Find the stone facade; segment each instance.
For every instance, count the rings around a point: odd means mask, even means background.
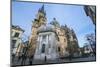
[[[43,4],[42,8],[39,9],[35,19],[34,20],[33,22],[32,20],[33,23],[31,31],[32,29],[32,33],[29,40],[29,44],[28,55],[31,56],[33,55],[34,57],[34,59],[42,59],[46,57],[48,59],[54,59],[66,56],[69,56],[70,52],[68,49],[71,44],[71,42],[72,42],[76,43],[73,45],[76,46],[75,48],[78,52],[78,41],[74,31],[69,29],[69,28],[65,26],[61,27],[59,23],[56,19],[55,17],[52,22],[51,21],[49,25],[47,22],[46,13],[44,9],[44,5]],[[43,40],[43,38],[44,36],[45,37],[44,39],[46,40]],[[50,38],[51,38],[51,40],[47,39]],[[42,51],[43,48],[43,53]],[[71,47],[73,48],[75,47]],[[49,26],[50,25],[52,26]]]
[[[44,31],[42,30],[41,32],[38,33],[38,39],[37,39],[37,42],[38,42],[37,46],[36,46],[35,56],[34,56],[34,59],[37,59],[37,60],[45,60],[46,58],[47,60],[54,60],[54,59],[58,58],[58,53],[57,53],[57,46],[59,46],[57,45],[57,39],[56,39],[56,35],[55,32],[54,32],[51,30],[48,31],[46,30]],[[48,27],[47,28],[48,29]],[[42,31],[43,31],[43,32]]]
[[[31,22],[33,22],[32,27],[31,31],[32,29],[32,35],[30,37],[29,41],[29,45],[30,47],[28,52],[29,56],[30,56],[34,55],[36,48],[37,40],[38,36],[37,33],[37,29],[42,25],[46,24],[46,19],[47,21],[46,17],[46,14],[44,10],[44,4],[41,9],[40,7],[39,11],[38,9],[38,14],[37,14],[35,19],[33,19],[35,20]]]
[[[19,55],[20,52],[21,54],[21,49],[23,45],[22,42],[21,38],[23,33],[24,33],[24,29],[23,31],[19,26],[16,26],[12,25],[12,28],[11,33],[12,31],[11,38],[12,36],[11,45],[11,53],[17,56]]]
[[[54,28],[56,29],[56,31],[58,38],[58,42],[59,48],[58,46],[59,54],[62,56],[64,56],[66,51],[67,43],[67,39],[65,35],[65,31],[62,29],[58,27]]]

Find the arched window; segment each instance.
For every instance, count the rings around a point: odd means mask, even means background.
[[[64,42],[66,42],[66,39],[64,39]]]
[[[44,45],[43,43],[41,52],[44,53],[45,53],[45,43]]]
[[[59,37],[58,36],[58,41],[60,41]]]
[[[60,47],[58,47],[58,52],[60,52]]]

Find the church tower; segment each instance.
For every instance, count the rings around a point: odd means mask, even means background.
[[[31,35],[29,39],[29,53],[28,51],[29,55],[30,56],[34,55],[35,49],[37,42],[37,29],[42,25],[46,25],[47,18],[46,17],[46,13],[44,9],[44,3],[41,8],[39,8],[37,15],[36,13],[36,17],[32,22],[32,26],[31,31],[32,31]]]
[[[35,19],[33,19],[35,20],[31,22],[33,22],[33,27],[37,27],[37,28],[44,24],[46,24],[47,20],[46,15],[46,13],[44,9],[44,5],[41,5],[43,6],[39,9]]]

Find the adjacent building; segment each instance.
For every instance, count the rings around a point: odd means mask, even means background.
[[[86,5],[88,6],[84,6],[84,8],[86,15],[90,17],[94,25],[96,25],[96,6],[92,6]]]
[[[22,40],[21,39],[22,35],[24,32],[25,31],[18,26],[16,26],[12,25],[11,34],[11,53],[17,56],[19,53],[20,55],[21,49],[23,46]]]

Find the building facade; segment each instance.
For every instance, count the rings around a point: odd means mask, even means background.
[[[49,24],[47,23],[46,12],[44,9],[44,4],[38,11],[38,12],[35,19],[31,22],[33,22],[31,31],[32,31],[31,35],[29,39],[29,47],[30,47],[28,51],[29,54],[27,55],[32,56],[33,54],[35,60],[36,59],[40,59],[44,60],[45,58],[49,60],[50,59],[54,59],[62,57],[69,56],[69,55],[73,49],[73,56],[76,53],[78,53],[78,41],[76,36],[74,30],[72,30],[65,26],[62,27],[56,19],[57,18],[53,18],[53,19]]]
[[[90,17],[94,25],[96,25],[96,6],[91,6],[87,5],[89,6],[84,6],[84,8],[86,15]]]
[[[38,32],[38,36],[36,49],[34,59],[41,60],[45,60],[45,59],[49,60],[53,60],[57,58],[58,58],[58,54],[57,49],[58,45],[57,44],[58,40],[57,42],[57,35],[56,34],[53,26],[45,25],[46,26],[42,25],[43,26],[39,27]]]
[[[18,26],[16,26],[12,25],[11,34],[11,39],[12,37],[11,42],[11,53],[17,56],[19,56],[17,55],[21,52],[21,48],[23,47],[22,44],[23,46],[21,38],[23,33],[24,33],[24,30],[22,29]]]

